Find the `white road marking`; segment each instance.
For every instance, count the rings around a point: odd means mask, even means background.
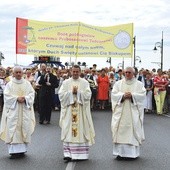
[[[170,118],[170,115],[168,114],[162,114],[165,116]]]
[[[76,163],[77,162],[68,162],[66,169],[67,170],[74,170]]]

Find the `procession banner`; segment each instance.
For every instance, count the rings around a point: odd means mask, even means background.
[[[106,27],[101,27],[85,24],[81,22],[47,22],[31,20],[19,18],[16,18],[16,54],[24,54],[40,56],[56,56],[61,57],[65,56],[70,57],[120,57],[131,58],[133,55],[133,23],[119,25]]]

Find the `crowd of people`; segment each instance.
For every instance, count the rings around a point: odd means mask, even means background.
[[[170,70],[164,71],[160,69],[156,70],[154,69],[150,70],[141,68],[139,71],[136,68],[135,76],[138,80],[142,82],[147,90],[147,96],[145,102],[145,112],[149,113],[150,112],[154,112],[158,114],[166,113],[170,110],[169,106],[170,98],[170,88],[169,84],[170,78]],[[116,69],[112,67],[107,68],[107,67],[101,69],[97,69],[97,65],[93,63],[93,66],[89,68],[84,68],[81,72],[80,77],[85,78],[89,82],[90,88],[92,92],[91,103],[91,110],[99,109],[97,110],[111,108],[111,104],[110,95],[112,89],[115,82],[124,78],[125,74],[123,69]],[[45,105],[40,103],[44,102],[43,98],[44,94],[42,94],[44,86],[42,83],[43,78],[40,80],[41,75],[45,75],[48,71],[50,74],[50,76],[55,76],[54,80],[57,81],[52,83],[52,86],[48,87],[48,91],[50,88],[54,90],[49,93],[52,98],[45,98],[47,99],[54,110],[60,110],[60,102],[58,96],[58,92],[64,80],[71,77],[71,68],[51,68],[49,65],[47,68],[46,64],[41,64],[41,67],[36,66],[33,68],[24,70],[24,78],[28,80],[32,85],[36,92],[36,98],[34,106],[36,110],[37,109],[42,108],[38,105]],[[6,69],[2,67],[0,69],[0,93],[1,97],[0,104],[2,111],[3,101],[3,91],[7,83],[11,79],[12,75],[12,68],[8,67]],[[38,112],[42,112],[39,109]],[[50,80],[54,78],[50,78]]]
[[[68,161],[80,159],[88,159],[89,146],[94,144],[95,133],[93,125],[93,121],[91,115],[91,111],[96,110],[101,110],[112,109],[113,114],[111,123],[113,142],[113,155],[117,155],[117,159],[128,158],[137,158],[139,155],[139,147],[144,139],[143,122],[143,114],[152,112],[158,115],[169,112],[170,110],[170,70],[166,71],[151,69],[153,70],[143,69],[139,70],[136,68],[128,67],[125,69],[116,69],[113,67],[98,69],[96,63],[89,68],[85,68],[81,69],[77,64],[70,68],[54,68],[44,63],[38,66],[24,70],[19,66],[4,68],[0,67],[0,79],[1,111],[3,107],[2,117],[1,121],[0,138],[8,144],[9,155],[13,158],[23,156],[27,149],[27,145],[30,141],[31,135],[34,131],[35,123],[34,111],[39,112],[39,125],[45,125],[50,124],[52,108],[56,111],[60,110],[60,119],[59,123],[61,128],[61,139],[63,143],[64,160]],[[8,122],[5,121],[10,114],[14,115],[8,119]]]

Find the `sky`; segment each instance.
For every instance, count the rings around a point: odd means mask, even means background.
[[[156,42],[161,42],[162,37],[164,42],[163,49],[163,69],[166,70],[170,68],[170,5],[169,0],[120,0],[116,1],[110,0],[70,0],[64,0],[60,1],[52,0],[45,1],[35,0],[23,1],[25,0],[5,0],[0,3],[0,46],[0,50],[4,55],[5,59],[1,61],[3,67],[14,66],[15,63],[23,65],[29,65],[33,60],[33,56],[23,55],[16,55],[15,48],[16,50],[16,17],[34,20],[54,22],[81,22],[96,26],[112,26],[121,24],[132,23],[134,24],[134,35],[136,38],[136,60],[136,67],[149,69],[156,68],[156,69],[160,67],[161,55],[159,47],[156,53],[152,52]],[[77,61],[86,62],[88,67],[90,67],[94,64],[97,64],[98,68],[109,67],[110,63],[106,62],[108,58],[82,58]],[[124,62],[124,67],[129,66],[133,66],[134,59],[112,58],[111,65],[116,68],[121,67]],[[63,64],[70,60],[74,62],[75,58],[65,57],[61,57],[60,59]],[[163,37],[161,36],[163,31]]]

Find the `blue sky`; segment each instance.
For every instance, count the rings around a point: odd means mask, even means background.
[[[151,62],[160,62],[160,50],[156,54],[152,50],[156,42],[160,42],[162,37],[162,32],[163,30],[164,48],[164,60],[163,64],[165,70],[170,68],[170,56],[169,58],[170,50],[170,4],[168,0],[157,0],[153,1],[149,0],[121,0],[117,1],[105,0],[88,0],[84,1],[80,0],[74,0],[70,1],[66,0],[59,1],[53,0],[49,0],[45,2],[38,0],[31,0],[27,1],[19,0],[15,0],[14,2],[10,0],[5,0],[0,3],[0,26],[1,24],[0,31],[1,38],[0,41],[0,51],[4,53],[5,59],[1,63],[5,66],[11,66],[15,63],[21,64],[25,65],[30,64],[33,59],[33,56],[22,56],[18,55],[16,62],[15,45],[15,39],[16,17],[24,18],[43,21],[62,22],[75,22],[79,21],[88,24],[99,26],[110,26],[128,23],[134,23],[134,36],[136,36],[136,56],[140,57],[142,62],[140,64],[137,60],[135,65],[139,68],[143,67],[148,69],[155,68],[159,68],[159,65]],[[97,63],[99,68],[109,66],[109,63],[106,62],[107,58],[101,58],[96,60],[96,58],[81,58],[80,61],[86,61],[89,67],[93,65],[91,64]],[[121,64],[123,59],[116,59],[112,58],[112,64],[115,68],[120,62]],[[133,65],[133,59],[124,59],[125,66]],[[63,63],[70,60],[70,58],[60,58]],[[73,58],[71,60],[75,61]]]

